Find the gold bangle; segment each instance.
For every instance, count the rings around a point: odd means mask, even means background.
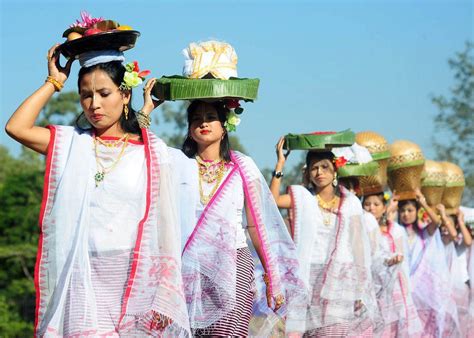
[[[51,83],[54,87],[56,92],[60,92],[64,86],[64,84],[60,82],[53,77],[49,75],[45,81]]]
[[[149,128],[151,125],[151,119],[150,114],[146,114],[141,110],[137,112],[136,111],[136,115],[138,123],[141,129],[142,128]]]

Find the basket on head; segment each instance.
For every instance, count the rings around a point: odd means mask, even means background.
[[[364,132],[360,132],[356,134],[356,143],[367,148],[371,154],[373,159],[378,162],[379,167],[375,174],[369,176],[359,177],[359,187],[362,195],[366,195],[382,193],[387,183],[387,172],[388,160],[390,156],[389,148],[387,140],[380,134],[370,131],[366,131]]]
[[[350,129],[339,132],[317,132],[306,134],[287,134],[285,137],[285,141],[284,148],[291,150],[300,150],[323,151],[329,151],[333,148],[350,146],[354,143],[355,135]]]
[[[416,199],[416,195],[415,190],[421,186],[421,176],[425,160],[422,152],[419,146],[409,141],[400,140],[393,143],[389,148],[391,155],[389,159],[387,171],[388,175],[388,184],[391,190],[396,192],[400,200]]]
[[[465,186],[465,182],[463,170],[455,164],[450,162],[441,162],[446,176],[446,186],[442,198],[442,203],[445,207],[448,215],[456,214],[457,211],[460,206],[463,192]]]
[[[439,204],[442,203],[442,199],[445,188],[446,182],[446,176],[442,164],[438,162],[430,160],[426,160],[422,174],[421,190],[426,199],[429,206],[434,207]]]

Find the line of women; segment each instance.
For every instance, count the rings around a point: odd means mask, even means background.
[[[134,46],[132,28],[85,15],[64,33],[71,41],[51,48],[47,53],[48,76],[45,82],[17,108],[5,127],[8,134],[23,145],[46,156],[46,171],[40,218],[40,236],[35,274],[36,299],[35,335],[48,337],[111,336],[226,336],[357,337],[468,336],[473,313],[467,271],[467,259],[471,238],[458,205],[453,206],[458,218],[440,202],[433,210],[414,180],[398,188],[389,202],[384,195],[384,161],[390,162],[394,173],[420,163],[415,156],[404,162],[393,151],[387,161],[387,150],[364,142],[364,133],[358,141],[352,132],[288,135],[277,143],[277,162],[270,188],[251,158],[230,148],[228,134],[237,128],[243,110],[238,100],[253,101],[256,97],[259,80],[237,78],[237,55],[231,45],[215,41],[190,44],[185,50],[184,75],[150,79],[143,87],[143,107],[137,112],[131,105],[133,88],[141,84],[148,71],[140,71],[137,61],[126,63],[123,51]],[[53,94],[62,90],[76,57],[80,63],[78,86],[82,111],[74,126],[35,126],[35,122]],[[165,100],[188,100],[186,137],[180,150],[171,148],[149,130],[152,111]],[[287,195],[280,192],[286,149],[308,149],[302,184],[289,187]],[[375,189],[361,194],[362,182],[376,180]],[[71,56],[64,67],[60,65],[60,53]],[[420,207],[427,213],[426,220],[417,220]],[[288,218],[283,218],[279,209],[288,209]]]

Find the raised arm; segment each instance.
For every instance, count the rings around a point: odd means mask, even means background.
[[[466,246],[471,246],[472,242],[472,238],[469,230],[466,226],[464,220],[464,215],[462,211],[460,210],[458,210],[457,215],[457,219],[461,233],[463,237],[463,241]]]
[[[446,227],[452,240],[455,241],[457,238],[457,232],[453,224],[449,218],[446,213],[445,206],[442,204],[438,204],[436,207],[440,214],[441,219],[441,223]]]
[[[438,215],[433,211],[431,207],[427,204],[426,199],[419,189],[415,189],[416,195],[416,199],[418,202],[426,211],[431,220],[431,222],[426,228],[430,236],[432,236],[433,235],[440,224],[440,219]]]
[[[274,174],[271,181],[270,188],[272,194],[278,207],[287,209],[291,208],[291,197],[289,194],[285,194],[281,195],[280,190],[282,177],[277,173],[282,173],[284,165],[286,161],[286,158],[289,154],[289,150],[286,155],[283,152],[284,137],[281,137],[276,145],[277,161],[275,168]]]
[[[5,127],[7,134],[25,146],[33,150],[46,155],[50,138],[50,130],[44,127],[35,126],[35,123],[41,111],[55,92],[61,90],[64,83],[67,79],[69,75],[73,59],[68,60],[64,68],[59,65],[59,53],[57,48],[60,44],[56,44],[49,50],[47,55],[48,63],[48,77],[44,84],[23,102],[12,115]]]

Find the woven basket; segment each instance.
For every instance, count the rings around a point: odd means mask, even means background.
[[[442,203],[442,199],[445,188],[446,182],[446,176],[442,165],[438,162],[430,160],[426,160],[422,174],[421,190],[426,199],[429,206],[434,207],[439,204]]]
[[[415,144],[408,141],[401,140],[393,143],[390,147],[391,158],[389,158],[387,171],[388,175],[388,184],[391,190],[396,192],[400,200],[416,199],[415,189],[420,188],[421,186],[421,177],[425,160],[421,149]]]
[[[370,131],[363,132],[356,133],[356,142],[369,150],[373,159],[378,162],[379,166],[378,170],[374,175],[361,177],[359,179],[359,187],[362,195],[368,195],[382,193],[387,185],[387,173],[388,159],[390,156],[389,148],[387,140],[380,134]]]
[[[463,193],[465,185],[464,173],[460,167],[453,163],[447,162],[441,162],[446,176],[446,187],[443,194],[442,199],[442,203],[446,209],[446,213],[450,215],[456,214],[456,213],[460,206]]]

